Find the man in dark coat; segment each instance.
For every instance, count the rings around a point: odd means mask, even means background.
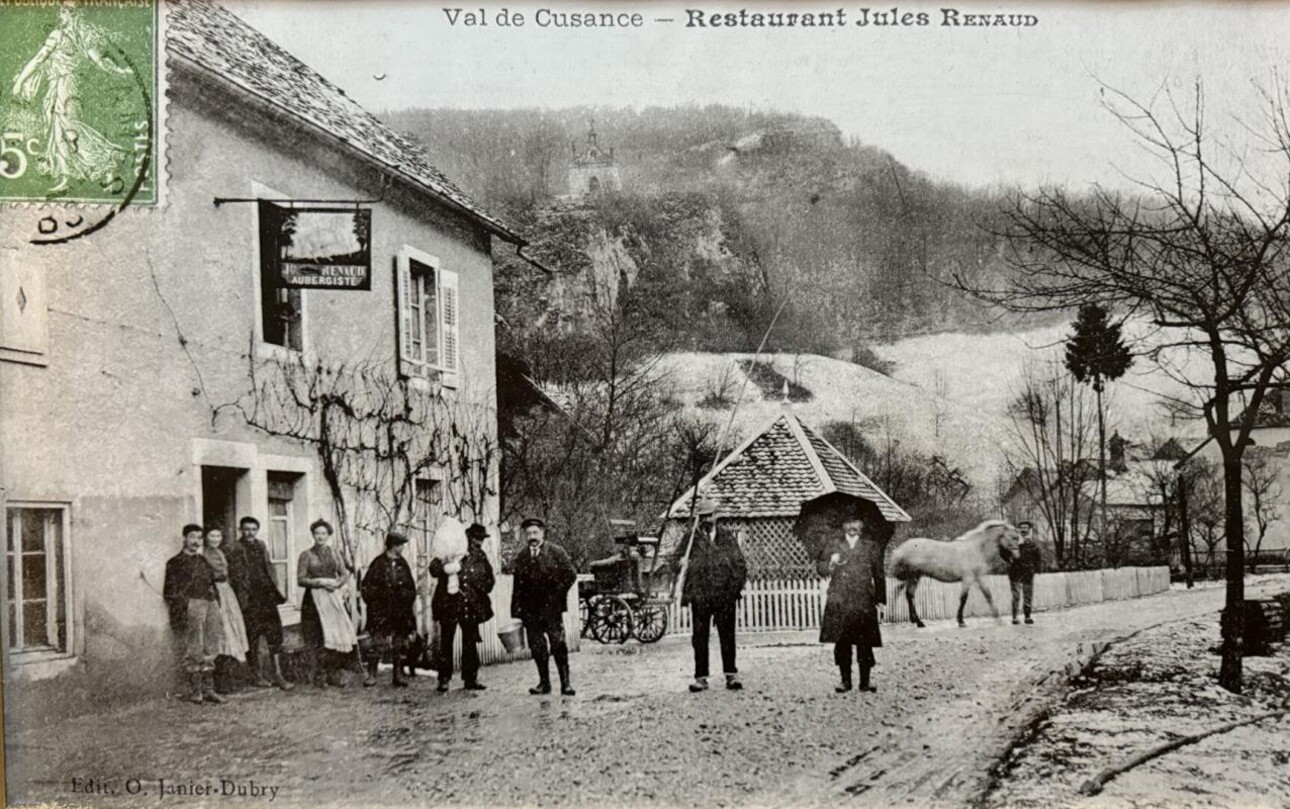
[[[1008,572],[1011,588],[1011,600],[1012,624],[1018,624],[1018,611],[1019,603],[1023,605],[1025,624],[1032,624],[1033,581],[1036,574],[1042,568],[1042,558],[1038,547],[1033,538],[1033,523],[1025,520],[1017,524],[1019,538],[1018,551],[1008,560]]]
[[[183,653],[183,664],[190,681],[190,702],[224,703],[224,699],[215,693],[213,680],[214,664],[222,639],[222,622],[213,571],[202,552],[204,531],[201,525],[190,524],[183,527],[183,543],[181,551],[167,561],[163,589],[172,631],[178,636]]]
[[[877,691],[870,683],[870,672],[875,662],[873,648],[882,646],[878,611],[886,602],[886,581],[883,566],[883,548],[865,527],[861,518],[853,517],[843,521],[843,537],[834,537],[825,547],[816,566],[821,576],[829,577],[827,599],[821,626],[820,643],[835,643],[835,662],[839,669],[841,681],[835,690],[839,693],[849,692],[853,687],[851,661],[853,646],[856,651],[860,674],[860,691]]]
[[[387,648],[390,652],[393,666],[392,687],[408,687],[403,675],[402,654],[406,638],[416,631],[414,604],[417,595],[415,583],[410,566],[402,556],[403,546],[409,541],[406,536],[397,532],[388,532],[385,538],[385,552],[372,561],[361,583],[361,594],[366,606],[366,620],[367,630],[373,642],[373,652],[367,659],[367,675],[363,684],[368,687],[376,684],[376,674],[380,656]]]
[[[566,551],[561,546],[545,541],[545,524],[541,519],[529,518],[521,524],[529,546],[519,553],[513,564],[514,587],[511,614],[522,621],[540,678],[538,685],[530,689],[531,694],[548,694],[552,691],[549,675],[549,657],[554,656],[561,683],[561,694],[569,696],[576,694],[571,684],[568,656],[563,620],[566,611],[567,593],[577,579],[576,571]]]
[[[268,687],[275,684],[284,691],[293,688],[283,677],[280,657],[283,645],[283,628],[278,608],[286,601],[275,580],[266,544],[257,537],[260,525],[256,517],[246,516],[239,521],[240,538],[225,549],[230,584],[238,600],[243,617],[248,641],[247,665],[252,677],[252,684],[259,687]],[[258,656],[260,638],[265,639],[273,663],[274,679],[273,684],[264,678]]]
[[[715,623],[718,636],[726,687],[731,690],[741,689],[736,662],[736,641],[735,637],[736,607],[747,578],[747,566],[736,533],[727,527],[717,525],[717,506],[714,501],[705,499],[698,504],[696,511],[699,522],[692,539],[682,591],[682,606],[690,605],[692,618],[692,642],[695,660],[695,680],[689,687],[695,693],[708,689],[710,626]]]
[[[479,659],[477,644],[482,640],[478,626],[494,617],[489,595],[494,585],[494,573],[482,546],[487,534],[485,527],[475,522],[465,531],[470,546],[467,555],[458,562],[445,563],[439,558],[432,559],[428,569],[438,582],[431,602],[432,613],[440,628],[440,645],[438,651],[438,692],[447,692],[452,673],[454,636],[459,625],[462,633],[462,676],[467,690],[486,690],[478,681]],[[449,576],[455,573],[458,578],[458,593],[448,593]]]

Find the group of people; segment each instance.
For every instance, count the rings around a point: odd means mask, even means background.
[[[283,628],[278,609],[286,600],[274,577],[269,555],[254,517],[241,518],[238,539],[226,546],[220,529],[185,525],[181,551],[167,562],[164,594],[194,703],[224,701],[214,688],[215,663],[221,656],[247,668],[253,686],[292,689],[282,672]],[[887,598],[882,554],[893,527],[883,519],[844,518],[841,535],[828,538],[816,568],[829,584],[819,641],[833,644],[841,694],[853,690],[853,655],[859,671],[858,690],[871,693],[874,649],[882,646],[880,622]],[[696,694],[710,688],[710,631],[716,625],[725,688],[742,689],[737,666],[736,609],[747,579],[747,565],[736,530],[718,522],[717,503],[706,499],[696,505],[697,522],[683,557],[682,604],[691,607],[694,678],[688,689]],[[522,623],[540,680],[528,691],[535,695],[551,694],[550,661],[554,658],[562,695],[574,696],[564,624],[568,593],[578,576],[567,551],[546,539],[545,522],[531,517],[521,524],[527,546],[514,558],[511,615]],[[457,561],[431,560],[429,568],[437,583],[430,605],[439,629],[437,655],[438,692],[447,692],[453,671],[453,648],[458,632],[462,639],[461,674],[466,690],[485,690],[479,679],[479,626],[494,617],[490,596],[496,578],[483,546],[488,530],[475,523],[466,530],[469,552]],[[325,688],[352,657],[358,644],[354,623],[340,593],[355,571],[331,545],[333,529],[324,519],[310,525],[314,544],[299,556],[296,580],[305,593],[301,607],[301,633],[314,685]],[[405,687],[409,639],[418,637],[415,610],[418,586],[402,551],[409,538],[393,530],[385,536],[385,551],[369,564],[360,584],[370,642],[363,657],[366,686],[376,685],[379,660],[390,657],[393,687]],[[1008,560],[1014,624],[1022,605],[1026,624],[1031,623],[1033,579],[1041,564],[1030,523],[1021,522],[1019,552]],[[263,638],[271,657],[272,680],[267,679],[257,655]]]
[[[239,522],[239,538],[225,547],[221,528],[184,525],[181,551],[167,561],[163,594],[193,703],[223,703],[215,685],[217,661],[243,668],[252,686],[292,689],[282,670],[283,627],[278,607],[287,601],[274,577],[267,547],[258,537],[260,522],[249,515]],[[541,679],[529,692],[548,695],[552,689],[548,665],[554,657],[563,695],[574,695],[563,623],[568,593],[577,576],[565,549],[545,541],[545,523],[531,518],[522,524],[528,546],[515,561],[512,615],[522,621]],[[314,542],[297,560],[297,582],[303,591],[300,627],[307,668],[316,687],[333,685],[360,645],[355,624],[340,592],[357,571],[332,545],[333,527],[321,518],[309,527]],[[453,651],[456,635],[462,636],[461,674],[466,690],[485,690],[478,678],[480,625],[494,617],[490,596],[496,578],[483,546],[488,530],[476,523],[466,529],[468,553],[457,560],[432,559],[428,569],[437,582],[430,606],[439,628],[436,666],[439,692],[447,692],[453,671]],[[418,593],[412,570],[402,553],[409,537],[393,530],[385,535],[384,552],[370,562],[359,584],[369,642],[361,657],[365,670],[364,686],[376,685],[379,662],[387,656],[392,664],[392,686],[405,688],[410,639],[418,638],[415,604]],[[272,681],[266,678],[257,655],[263,638],[272,657]]]
[[[239,539],[225,545],[222,529],[191,524],[182,528],[183,542],[181,551],[167,562],[163,592],[172,628],[179,647],[193,702],[222,703],[223,699],[215,690],[216,659],[223,658],[246,666],[252,674],[253,685],[291,690],[292,686],[283,676],[281,659],[283,632],[278,606],[286,601],[276,582],[266,546],[258,537],[260,523],[253,517],[243,517],[239,524]],[[272,661],[273,681],[266,679],[258,657],[261,639],[265,641]]]

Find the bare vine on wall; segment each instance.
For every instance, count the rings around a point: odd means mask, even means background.
[[[464,520],[483,520],[487,504],[498,495],[496,473],[500,452],[496,437],[496,413],[490,401],[473,399],[464,392],[401,376],[391,360],[358,360],[327,362],[292,351],[259,358],[251,345],[248,389],[234,402],[219,409],[235,412],[247,425],[270,436],[296,441],[313,449],[336,510],[341,551],[352,564],[380,549],[384,532],[411,525],[416,518],[418,481],[439,480],[438,495],[445,511]]]

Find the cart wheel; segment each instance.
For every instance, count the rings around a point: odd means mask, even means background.
[[[669,621],[669,613],[667,605],[646,605],[637,610],[634,628],[637,639],[642,643],[655,643],[666,634]]]
[[[623,643],[633,635],[633,615],[630,606],[620,597],[607,595],[598,597],[591,606],[592,612],[592,637],[602,643]]]
[[[591,636],[591,611],[589,606],[591,599],[589,598],[579,599],[580,637],[586,638]]]

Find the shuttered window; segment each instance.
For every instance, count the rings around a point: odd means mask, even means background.
[[[402,375],[441,381],[446,387],[456,387],[460,368],[459,295],[458,274],[443,268],[436,257],[405,247],[400,251],[396,261],[400,366]]]

